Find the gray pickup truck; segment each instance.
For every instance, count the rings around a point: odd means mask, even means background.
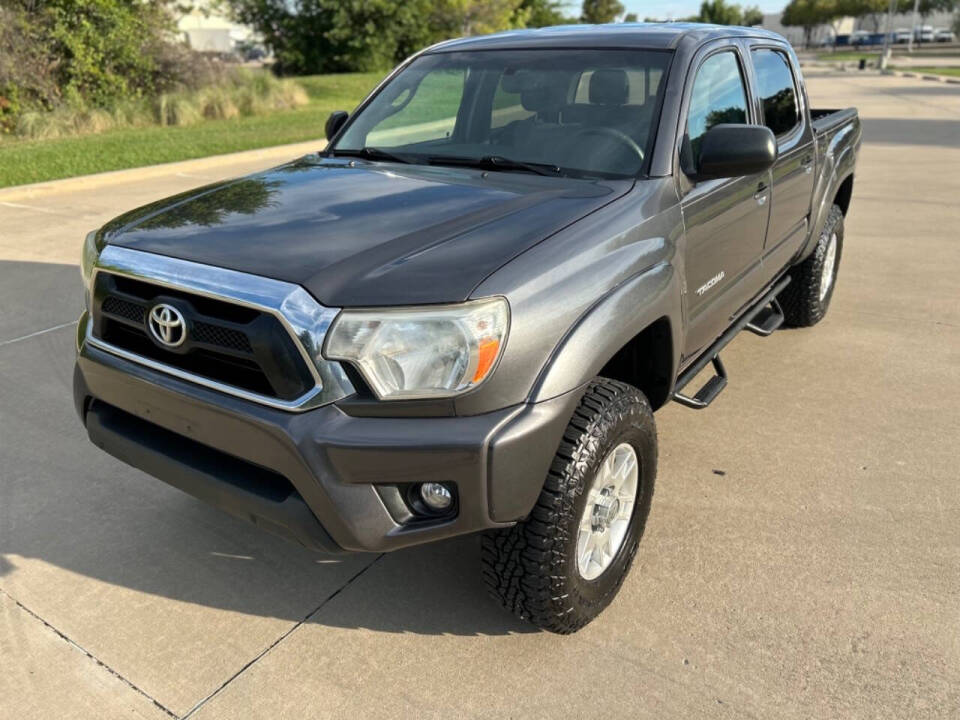
[[[83,252],[86,309],[79,324],[74,392],[77,409],[93,443],[125,462],[258,526],[324,552],[380,552],[482,531],[482,574],[491,593],[503,606],[545,629],[568,634],[588,623],[610,603],[630,569],[651,505],[658,454],[653,412],[672,400],[693,408],[706,408],[727,385],[719,351],[743,329],[766,336],[782,325],[813,326],[828,310],[836,280],[861,133],[856,110],[811,110],[795,55],[782,37],[759,29],[675,24],[558,27],[449,41],[417,53],[388,76],[353,113],[330,115],[326,150],[268,171],[190,192],[132,211],[87,236]],[[701,372],[709,378],[695,390],[687,389]]]

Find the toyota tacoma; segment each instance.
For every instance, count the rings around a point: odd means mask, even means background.
[[[117,458],[238,517],[314,549],[330,552],[383,552],[469,533],[482,533],[482,574],[489,591],[504,607],[545,629],[569,634],[595,618],[614,598],[632,563],[651,505],[658,457],[654,412],[670,401],[705,409],[727,385],[720,352],[741,330],[767,336],[781,326],[813,326],[827,313],[836,284],[862,131],[856,110],[811,110],[796,56],[783,37],[760,29],[681,24],[619,24],[520,31],[444,42],[418,53],[392,72],[353,112],[330,115],[325,149],[268,171],[194,190],[127,213],[87,236],[82,257],[86,307],[78,327],[75,404],[92,442]]]

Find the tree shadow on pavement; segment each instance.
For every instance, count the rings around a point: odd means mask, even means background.
[[[422,634],[495,635],[533,631],[487,600],[480,579],[478,538],[469,537],[385,555],[318,556],[214,509],[106,455],[89,442],[73,408],[72,383],[75,325],[71,325],[10,343],[0,336],[0,586],[18,596],[17,588],[44,593],[48,602],[59,592],[65,604],[90,592],[107,605],[76,608],[72,612],[113,613],[108,603],[130,595],[103,588],[103,583],[177,601],[299,622],[311,614],[311,621],[349,627]],[[9,277],[49,276],[55,266],[63,276],[62,294],[75,292],[77,267],[0,262],[0,285]],[[22,292],[6,302],[6,313],[27,305],[48,303],[49,283],[20,283]],[[72,320],[71,316],[42,318],[51,327]],[[49,569],[50,565],[68,571],[52,580]]]

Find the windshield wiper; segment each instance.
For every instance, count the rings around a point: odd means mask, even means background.
[[[359,157],[372,160],[383,160],[407,164],[411,164],[415,162],[413,159],[392,153],[386,150],[376,147],[366,146],[359,149],[335,149],[332,154],[336,156]]]
[[[436,165],[444,165],[459,166],[508,171],[513,170],[522,170],[536,173],[541,175],[554,176],[563,174],[561,167],[548,163],[525,162],[496,155],[478,157],[442,156],[428,156],[428,163]]]

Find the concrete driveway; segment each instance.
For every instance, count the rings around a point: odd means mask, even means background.
[[[562,717],[957,718],[960,711],[960,87],[912,79],[843,74],[810,76],[811,100],[821,107],[860,106],[866,133],[837,290],[829,317],[815,329],[782,331],[765,340],[744,334],[724,354],[732,385],[710,410],[699,414],[672,404],[658,414],[661,454],[657,497],[633,572],[618,599],[598,621],[569,638],[535,632],[486,601],[479,581],[477,541],[473,537],[380,557],[325,558],[299,550],[122,465],[89,445],[73,411],[70,394],[74,325],[81,304],[77,255],[82,234],[123,210],[205,182],[270,164],[267,157],[175,168],[94,188],[76,184],[0,196],[0,717],[284,717]]]

